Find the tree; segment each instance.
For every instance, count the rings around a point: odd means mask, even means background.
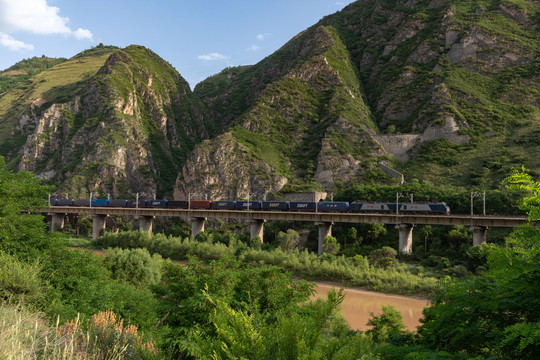
[[[57,244],[54,237],[46,233],[43,215],[38,211],[47,207],[46,198],[51,188],[43,185],[39,179],[34,178],[32,173],[25,171],[14,173],[6,170],[4,159],[0,156],[0,249],[11,254],[15,254],[19,257],[35,257],[41,252]]]
[[[299,233],[292,229],[288,229],[286,233],[280,231],[277,236],[277,239],[280,244],[280,246],[283,251],[290,252],[296,248],[297,248],[299,241]]]
[[[519,206],[529,214],[529,224],[517,228],[508,238],[505,246],[492,249],[488,255],[487,270],[477,277],[447,282],[439,290],[432,301],[432,306],[424,310],[425,320],[419,331],[423,343],[433,348],[455,353],[464,352],[471,356],[482,356],[486,358],[509,359],[535,359],[540,349],[540,299],[539,295],[540,283],[540,230],[530,224],[540,219],[540,183],[534,181],[531,176],[523,172],[513,172],[505,181],[508,187],[527,190],[530,194],[522,200]]]
[[[326,236],[324,240],[323,246],[323,250],[325,253],[329,253],[335,255],[339,252],[340,246],[340,244],[338,243],[336,238],[332,236]]]
[[[145,249],[121,249],[117,248],[109,251],[106,260],[108,262],[112,272],[113,278],[130,283],[138,287],[156,284],[160,281],[162,264],[163,260],[161,256],[157,254],[152,255]]]
[[[268,266],[257,267],[243,266],[234,261],[214,261],[206,265],[192,258],[185,267],[166,265],[161,284],[155,287],[155,291],[160,301],[163,323],[169,331],[164,337],[171,351],[177,355],[189,350],[186,346],[190,346],[189,353],[196,354],[200,351],[194,348],[193,342],[187,340],[199,333],[201,341],[216,337],[216,331],[214,313],[216,306],[225,311],[223,320],[228,321],[237,315],[243,318],[247,313],[258,314],[257,319],[270,323],[277,321],[277,317],[284,312],[295,312],[313,293],[313,285],[303,281],[292,281],[290,273],[284,273],[281,268]],[[251,329],[238,329],[239,333],[222,334],[231,337],[241,335],[246,342],[248,338],[253,340],[252,346],[257,346],[256,338],[242,336],[247,331],[251,333]],[[243,319],[237,319],[243,322],[234,326],[251,326]]]
[[[369,256],[370,261],[374,266],[386,269],[393,267],[397,262],[396,255],[397,257],[397,251],[391,247],[386,246],[372,251]]]
[[[358,224],[359,231],[362,235],[365,242],[373,243],[381,237],[387,233],[387,231],[384,224],[374,223],[368,223],[364,224]]]
[[[372,334],[375,340],[379,342],[385,341],[388,337],[398,335],[404,333],[406,327],[403,321],[403,318],[400,312],[394,307],[390,305],[386,306],[382,305],[382,313],[379,315],[374,315],[374,313],[370,312],[371,318],[367,324],[374,327],[367,332]]]
[[[430,240],[432,238],[433,234],[433,230],[431,225],[426,225],[421,228],[421,236],[423,237],[424,241],[424,252],[427,253],[427,247],[428,240]]]

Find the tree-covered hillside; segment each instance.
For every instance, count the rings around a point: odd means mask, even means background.
[[[473,1],[429,0],[407,1],[375,1],[359,0],[301,33],[269,57],[251,67],[229,68],[197,85],[195,92],[208,106],[219,123],[256,157],[270,165],[273,171],[287,178],[289,185],[317,182],[324,189],[333,189],[336,185],[348,187],[357,183],[391,183],[395,182],[380,170],[377,163],[383,163],[403,173],[407,182],[413,179],[447,185],[488,188],[496,188],[511,169],[524,163],[534,175],[540,173],[540,159],[530,155],[539,151],[538,131],[540,117],[539,74],[540,36],[538,22],[539,4],[533,1],[519,0]],[[220,187],[205,179],[209,193],[221,194]],[[189,182],[178,178],[179,187],[190,188]],[[185,169],[189,174],[197,171],[189,161]],[[274,185],[268,186],[257,185],[257,191],[265,192]],[[197,175],[205,178],[204,168]]]

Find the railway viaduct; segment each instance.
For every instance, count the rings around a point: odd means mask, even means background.
[[[527,217],[518,217],[499,215],[413,215],[391,214],[341,213],[263,211],[184,209],[139,208],[89,207],[55,206],[44,211],[51,217],[51,232],[63,228],[67,216],[87,214],[93,217],[93,238],[97,238],[105,230],[107,217],[111,215],[130,216],[138,218],[140,231],[152,232],[153,219],[157,217],[180,217],[191,220],[192,237],[204,231],[205,223],[208,218],[223,219],[233,219],[247,221],[250,225],[250,234],[252,239],[256,237],[263,240],[264,222],[269,221],[295,221],[314,222],[319,228],[318,249],[320,255],[323,251],[323,243],[326,236],[331,235],[332,226],[336,223],[380,223],[395,226],[399,231],[399,251],[403,254],[412,254],[412,232],[415,225],[442,225],[453,226],[458,225],[469,226],[473,233],[473,245],[480,245],[486,242],[486,234],[489,227],[506,227],[511,228],[528,223]],[[540,221],[533,225],[540,228]]]

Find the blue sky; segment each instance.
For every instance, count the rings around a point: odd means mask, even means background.
[[[0,0],[0,70],[6,69],[20,60],[35,56],[64,57],[69,58],[100,43],[122,47],[132,44],[141,45],[151,49],[174,66],[192,87],[199,82],[229,66],[254,64],[275,51],[297,34],[315,23],[323,17],[340,10],[354,0],[128,0]]]

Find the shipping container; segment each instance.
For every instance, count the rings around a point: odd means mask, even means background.
[[[323,201],[325,202],[318,202],[317,205],[317,211],[326,212],[347,212],[349,209],[349,203],[347,202],[329,202]]]
[[[167,207],[168,200],[150,200],[146,202],[146,207]]]
[[[114,199],[113,200],[109,200],[108,205],[110,207],[128,207],[128,200]]]
[[[78,199],[73,201],[73,206],[82,207],[89,207],[90,205],[90,199]]]
[[[235,202],[236,210],[261,210],[262,208],[262,202],[260,201],[249,201],[249,204],[248,201],[237,201]]]
[[[266,211],[288,211],[289,209],[289,202],[281,201],[263,201],[262,204],[262,209]]]
[[[317,203],[315,202],[296,202],[290,201],[292,202],[289,202],[290,207],[290,211],[300,211],[315,212],[317,207]]]
[[[96,206],[100,207],[103,206],[107,206],[109,201],[105,199],[92,199],[91,204],[92,206]]]
[[[224,201],[219,200],[221,201],[213,201],[211,207],[212,209],[221,210],[235,210],[236,208],[236,202],[234,201],[228,201],[222,200]]]
[[[186,209],[188,208],[188,201],[184,200],[169,200],[167,204],[168,209],[169,208],[173,208]]]
[[[194,209],[210,209],[211,207],[212,201],[198,200],[191,200],[189,203],[189,208]]]

